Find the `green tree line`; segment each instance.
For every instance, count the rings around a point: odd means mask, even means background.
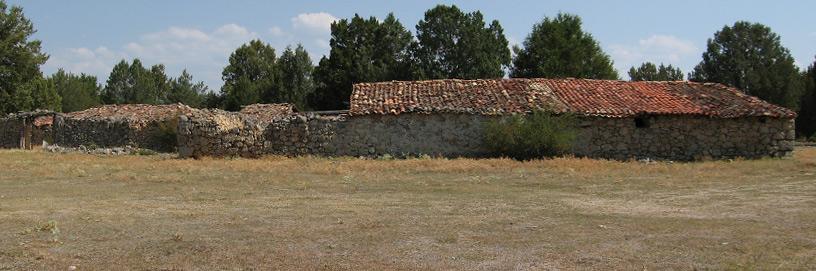
[[[238,110],[244,105],[256,103],[292,103],[300,110],[331,110],[347,108],[353,83],[399,80],[418,80],[456,78],[465,79],[515,77],[620,79],[610,57],[590,33],[584,32],[581,17],[564,12],[540,19],[520,45],[510,47],[500,22],[486,19],[480,11],[464,11],[454,5],[439,5],[427,10],[412,32],[391,13],[383,19],[356,15],[332,23],[329,55],[321,57],[316,66],[302,45],[288,46],[279,56],[273,47],[258,39],[238,47],[229,57],[229,62],[222,72],[223,85],[220,90],[211,90],[201,82],[196,82],[186,70],[177,78],[168,77],[162,64],[146,67],[139,59],[123,60],[115,65],[104,85],[99,85],[95,76],[60,71],[46,77],[41,73],[40,66],[47,61],[48,55],[41,51],[41,42],[30,38],[36,31],[19,6],[10,6],[0,0],[0,56],[7,61],[0,63],[0,113],[39,109],[75,111],[103,104],[144,103],[151,104],[184,103],[192,106]],[[801,136],[812,136],[816,131],[816,96],[813,70],[816,62],[805,71],[800,71],[787,48],[781,44],[780,37],[767,26],[757,23],[738,21],[719,30],[709,39],[701,60],[687,76],[689,81],[716,82],[735,87],[770,102],[798,111],[797,130]],[[684,80],[684,73],[676,66],[647,62],[628,70],[631,81],[669,81]]]

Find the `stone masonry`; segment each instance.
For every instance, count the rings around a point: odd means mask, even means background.
[[[174,151],[176,146],[176,131],[179,116],[190,113],[193,109],[185,105],[178,104],[168,105],[134,105],[107,105],[82,111],[58,115],[55,120],[54,138],[55,144],[67,147],[89,146],[104,147],[118,147],[129,146],[164,151]]]
[[[398,157],[424,155],[451,157],[480,157],[496,155],[485,149],[483,124],[499,117],[468,114],[415,114],[351,116],[319,116],[311,114],[295,114],[265,122],[241,114],[221,111],[207,111],[183,117],[179,123],[179,152],[181,157],[221,156],[302,155],[365,156],[389,155]],[[766,156],[780,157],[789,154],[793,147],[793,119],[753,117],[730,119],[688,116],[651,116],[640,120],[648,122],[646,127],[637,127],[636,118],[617,118],[583,117],[573,152],[576,156],[625,160],[646,158],[666,160],[695,160],[709,158],[761,157]]]

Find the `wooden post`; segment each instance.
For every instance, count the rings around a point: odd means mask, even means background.
[[[24,126],[25,136],[24,135],[25,141],[25,150],[29,150],[33,149],[32,143],[33,131],[34,122],[32,119],[32,122],[28,123]]]
[[[25,139],[26,121],[25,117],[21,119],[22,123],[20,128],[19,147],[21,149],[25,149],[26,140]]]

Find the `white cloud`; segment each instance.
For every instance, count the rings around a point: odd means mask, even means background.
[[[663,63],[681,67],[684,72],[688,72],[699,58],[700,50],[693,42],[670,35],[653,35],[646,38],[641,39],[635,44],[614,44],[609,47],[609,52],[615,63],[616,69],[625,77],[625,73],[630,67],[639,65],[644,62]]]
[[[286,34],[281,28],[277,26],[274,26],[269,29],[269,32],[272,36],[277,37],[283,36]]]
[[[76,48],[68,48],[51,55],[48,61],[44,66],[45,69],[54,71],[60,68],[76,73],[84,73],[98,76],[104,73],[103,79],[116,63],[127,56],[121,53],[114,52],[106,47],[102,46],[93,49],[84,47]]]
[[[223,83],[221,79],[221,71],[226,64],[230,54],[237,48],[253,39],[262,39],[272,45],[279,54],[286,46],[301,43],[306,47],[315,63],[329,51],[330,24],[338,18],[324,12],[317,13],[303,13],[291,19],[292,24],[287,26],[272,26],[260,34],[235,23],[225,24],[210,30],[197,28],[173,26],[160,31],[142,34],[127,42],[109,47],[100,46],[96,47],[91,46],[76,48],[68,48],[52,52],[51,57],[44,67],[45,73],[50,74],[61,68],[76,73],[85,73],[98,76],[101,84],[105,81],[114,65],[123,59],[130,60],[139,57],[145,65],[164,64],[169,76],[178,76],[184,68],[193,75],[195,80],[203,80],[211,89],[218,90]]]
[[[291,19],[294,28],[297,29],[313,31],[320,33],[329,33],[330,31],[331,23],[338,20],[338,18],[328,13],[324,12],[318,12],[316,13],[303,13],[299,14]]]
[[[119,60],[124,59],[140,58],[147,65],[161,63],[166,65],[169,75],[173,76],[179,74],[184,69],[188,69],[194,76],[196,80],[203,80],[212,88],[216,89],[221,85],[220,70],[224,67],[231,52],[241,45],[253,39],[260,38],[258,34],[236,24],[227,24],[208,32],[193,28],[170,27],[162,31],[144,34],[135,41],[127,43],[118,50],[112,50],[105,47],[100,47],[95,49],[83,48],[71,48],[52,54],[51,58],[45,66],[52,71],[62,67],[74,73],[86,73],[96,75],[103,82],[112,68]]]

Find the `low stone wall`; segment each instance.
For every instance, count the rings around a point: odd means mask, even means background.
[[[88,146],[92,145],[102,147],[124,146],[130,144],[129,134],[131,133],[128,123],[124,121],[106,120],[102,119],[96,120],[67,118],[63,116],[58,116],[55,121],[54,143],[61,146],[72,147],[77,147],[81,145]]]
[[[251,115],[219,110],[199,110],[185,116],[180,117],[178,129],[178,150],[181,157],[218,156],[232,156],[255,157],[268,154],[287,155],[302,155],[309,154],[332,155],[335,151],[331,142],[337,127],[336,124],[343,121],[343,117],[324,117],[313,115],[283,115],[273,119],[261,118]]]
[[[254,157],[267,154],[288,155],[375,156],[388,154],[394,156],[424,155],[454,157],[479,157],[492,155],[484,143],[484,123],[495,117],[466,114],[418,114],[349,116],[321,116],[306,114],[287,115],[271,120],[262,120],[238,113],[210,110],[182,117],[179,123],[179,152],[181,157],[222,156],[239,156]],[[617,159],[635,159],[690,160],[713,158],[784,156],[793,151],[793,119],[753,118],[723,119],[688,116],[655,116],[636,120],[632,118],[583,118],[573,152],[576,156]]]
[[[177,138],[178,117],[190,113],[193,109],[183,105],[107,105],[82,111],[70,113],[58,116],[55,121],[54,136],[55,144],[66,147],[91,146],[107,148],[128,146],[166,152],[175,151]]]
[[[10,117],[0,118],[0,148],[20,148],[20,143],[21,131],[23,128],[23,123],[21,119]]]
[[[54,143],[64,147],[92,146],[109,148],[129,146],[160,151],[175,151],[177,119],[173,118],[136,123],[119,119],[78,119],[62,117],[56,117],[54,133]]]

